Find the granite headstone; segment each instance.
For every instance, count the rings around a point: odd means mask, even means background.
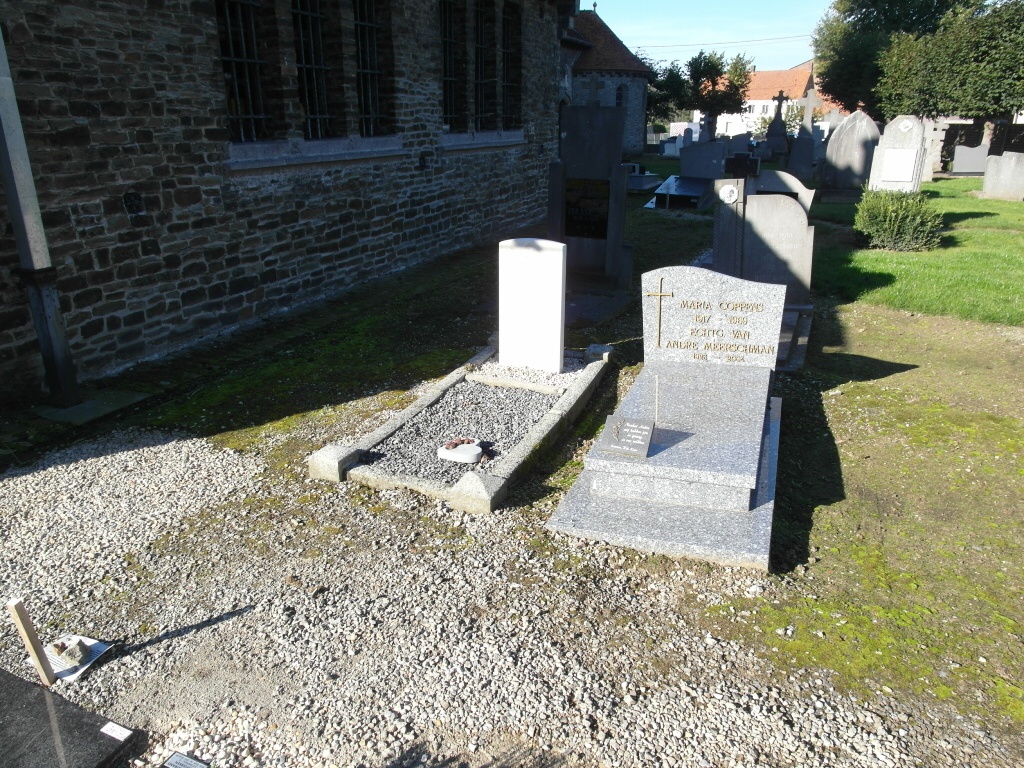
[[[615,435],[602,435],[586,455],[583,472],[547,524],[549,529],[667,555],[691,557],[731,565],[768,569],[778,449],[780,401],[768,398],[786,290],[782,286],[753,283],[694,267],[668,267],[642,275],[645,366],[611,419],[621,423],[654,424],[645,455],[628,455],[616,450]]]
[[[807,226],[807,215],[799,202],[784,194],[747,195],[743,244],[742,276],[747,279],[786,286],[786,307],[804,307],[810,304],[810,290],[813,255],[814,228]]]
[[[983,182],[982,197],[1018,201],[1024,200],[1024,153],[1012,152],[1005,152],[1000,156],[995,155],[987,157],[986,168]]]
[[[952,175],[963,176],[972,176],[983,175],[986,170],[986,163],[991,146],[987,144],[982,144],[976,147],[969,147],[962,145],[955,145],[951,171]]]
[[[821,175],[822,188],[858,190],[866,184],[870,176],[874,148],[879,143],[880,135],[877,125],[862,110],[857,110],[842,121],[839,126],[829,138],[824,166]]]
[[[752,178],[748,181],[747,190],[747,195],[774,194],[781,194],[790,196],[797,200],[804,210],[805,214],[809,213],[816,191],[807,187],[797,178],[788,172],[767,170],[760,173],[756,178]]]

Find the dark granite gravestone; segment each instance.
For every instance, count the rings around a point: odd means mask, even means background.
[[[789,140],[787,128],[782,113],[782,108],[786,98],[784,92],[780,90],[779,94],[771,99],[777,103],[775,115],[766,131],[766,142],[775,156],[787,155],[789,151]]]
[[[902,115],[895,118],[887,124],[874,153],[868,185],[868,189],[907,192],[919,192],[926,154],[924,125],[920,119],[912,115]]]
[[[735,153],[732,157],[726,159],[724,167],[725,173],[735,178],[744,178],[758,176],[760,172],[760,159],[752,156],[750,153]]]
[[[6,768],[105,768],[119,764],[144,749],[145,736],[141,731],[131,730],[85,710],[41,686],[26,681],[0,669],[0,764]]]
[[[857,110],[846,118],[830,136],[827,147],[825,163],[821,173],[821,184],[823,188],[843,190],[860,190],[867,182],[870,176],[874,148],[879,142],[880,134],[877,126],[865,112]]]
[[[809,291],[813,251],[813,227],[808,227],[806,214],[815,193],[789,174],[778,171],[763,171],[760,176],[744,180],[716,182],[715,191],[720,202],[716,205],[711,270],[741,278],[785,285],[787,289],[786,304],[779,341],[777,367],[787,371],[798,370],[804,363],[813,317]]]
[[[697,143],[680,149],[680,178],[686,178],[710,180],[721,178],[724,173],[726,150],[726,144],[721,141]]]
[[[628,287],[632,276],[632,248],[623,242],[628,169],[620,160],[626,110],[619,107],[606,107],[590,104],[582,107],[564,107],[561,112],[562,137],[560,147],[561,160],[551,163],[549,173],[548,240],[566,243],[568,249],[567,268],[569,274],[604,279],[621,288]]]
[[[749,194],[746,201],[742,276],[746,279],[786,286],[786,307],[804,307],[810,304],[810,288],[813,251],[814,227],[807,227],[807,214],[799,202],[784,194]]]
[[[750,147],[751,135],[748,131],[731,137],[727,141],[728,155],[733,156],[740,153],[749,153]]]
[[[695,267],[668,267],[643,274],[644,367],[608,423],[634,425],[634,442],[647,438],[647,425],[653,423],[649,448],[631,453],[620,449],[622,436],[600,436],[584,459],[584,470],[550,519],[547,527],[564,533],[673,556],[681,556],[767,570],[773,517],[781,401],[769,396],[783,306],[784,287],[740,280]]]
[[[815,141],[812,132],[802,125],[792,143],[786,166],[787,172],[801,181],[807,181],[812,177],[815,158]]]

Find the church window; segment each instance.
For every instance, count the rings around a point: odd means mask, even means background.
[[[383,21],[384,10],[382,0],[353,0],[356,43],[356,85],[358,97],[358,113],[359,131],[362,136],[380,136],[391,132],[390,105],[386,87],[385,67],[390,50],[389,41]]]
[[[476,0],[474,9],[475,43],[475,64],[474,97],[475,129],[479,131],[497,130],[498,126],[497,103],[496,18],[493,0]]]
[[[265,56],[267,49],[262,31],[264,25],[259,0],[218,0],[216,8],[228,107],[228,121],[231,140],[237,142],[249,142],[273,138],[273,119],[269,107],[268,63]]]
[[[442,95],[442,121],[448,132],[461,133],[468,131],[466,31],[465,0],[441,0],[440,7],[441,37],[443,66]]]
[[[615,107],[623,107],[625,104],[625,94],[626,90],[624,85],[620,85],[616,88],[615,99]]]
[[[506,1],[503,8],[502,33],[502,127],[507,130],[522,128],[522,11],[519,5]]]
[[[343,109],[338,71],[330,66],[329,51],[336,55],[340,48],[340,41],[337,26],[328,14],[330,0],[292,0],[292,11],[299,97],[304,120],[303,130],[306,139],[318,139],[334,137],[344,133],[341,120]]]

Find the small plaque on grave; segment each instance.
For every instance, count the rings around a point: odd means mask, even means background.
[[[175,751],[168,757],[162,765],[162,768],[209,768],[209,764],[187,756]]]
[[[646,459],[648,452],[654,428],[654,421],[645,421],[608,416],[599,444],[600,450],[613,453],[617,453]]]
[[[881,182],[911,182],[915,177],[918,149],[906,149],[892,148],[885,151],[880,178]]]
[[[600,179],[570,179],[565,181],[565,236],[607,240],[609,212],[610,184],[608,180]]]

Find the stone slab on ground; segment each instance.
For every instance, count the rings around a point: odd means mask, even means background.
[[[48,420],[80,426],[142,401],[149,397],[149,394],[124,390],[105,389],[84,392],[85,399],[82,403],[64,408],[41,406],[35,409],[36,413]]]
[[[405,488],[448,502],[453,508],[470,513],[490,512],[497,508],[507,495],[510,483],[523,470],[537,450],[561,433],[577,418],[595,390],[609,363],[609,348],[593,344],[583,355],[586,365],[565,387],[561,395],[548,411],[530,428],[522,439],[484,467],[468,471],[452,485],[435,479],[385,471],[363,460],[374,448],[396,433],[467,377],[473,369],[487,362],[496,353],[493,347],[487,348],[436,384],[415,402],[384,425],[353,445],[327,445],[307,458],[309,477],[339,482],[346,479],[379,489]],[[508,382],[494,382],[495,386],[514,387],[518,384],[511,378]]]
[[[140,731],[129,729],[75,705],[53,692],[0,669],[0,763],[6,768],[104,768],[121,764],[144,747],[144,734]]]
[[[586,468],[645,478],[660,478],[750,490],[756,485],[765,408],[772,372],[767,367],[655,362],[647,362],[615,413],[626,419],[653,419],[656,425],[647,457],[638,458],[604,452],[599,440],[584,460]]]
[[[687,557],[728,565],[768,570],[778,454],[781,401],[772,397],[768,423],[761,455],[761,469],[751,511],[712,511],[702,507],[667,504],[661,501],[639,498],[625,500],[620,497],[600,494],[596,472],[585,469],[546,525],[554,531],[663,555]]]

